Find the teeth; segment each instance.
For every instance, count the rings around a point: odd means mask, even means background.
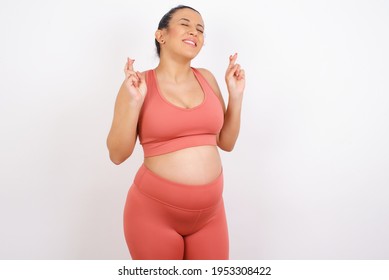
[[[194,46],[195,46],[195,43],[189,40],[184,40],[185,43],[188,43]]]

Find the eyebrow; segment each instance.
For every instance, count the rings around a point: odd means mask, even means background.
[[[182,18],[178,20],[183,20],[189,22],[190,22],[190,20],[186,18]],[[197,24],[197,26],[199,26],[203,28],[204,30],[204,26],[200,24]]]

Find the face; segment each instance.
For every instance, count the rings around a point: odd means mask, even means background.
[[[156,33],[156,38],[160,43],[162,39],[164,44],[161,44],[161,52],[169,52],[180,55],[190,59],[194,58],[198,54],[202,47],[204,42],[204,24],[200,14],[190,9],[182,9],[176,11],[173,15],[169,23],[169,28],[162,30],[158,30]]]

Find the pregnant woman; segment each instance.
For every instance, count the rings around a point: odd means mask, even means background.
[[[128,58],[124,68],[125,79],[120,89],[116,100],[112,125],[107,140],[107,144],[111,160],[116,164],[124,162],[132,153],[138,136],[144,151],[144,161],[139,169],[129,190],[124,210],[124,230],[126,240],[132,259],[221,259],[229,259],[229,247],[228,232],[223,200],[223,172],[218,147],[226,151],[232,151],[238,137],[245,78],[244,70],[236,63],[237,54],[231,55],[225,77],[228,93],[228,105],[226,109],[218,84],[212,73],[205,69],[193,68],[191,62],[201,50],[204,42],[204,22],[199,12],[189,6],[177,6],[163,16],[155,33],[155,42],[160,60],[157,68],[142,72],[134,71],[134,60]]]

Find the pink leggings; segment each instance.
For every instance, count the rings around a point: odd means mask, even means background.
[[[195,259],[200,260],[215,259],[224,260],[229,258],[229,247],[227,225],[222,195],[223,189],[223,174],[209,184],[203,185],[186,185],[173,182],[160,177],[142,165],[136,175],[134,182],[128,193],[124,211],[124,227],[125,237],[132,259],[139,260],[183,259],[188,260]]]

